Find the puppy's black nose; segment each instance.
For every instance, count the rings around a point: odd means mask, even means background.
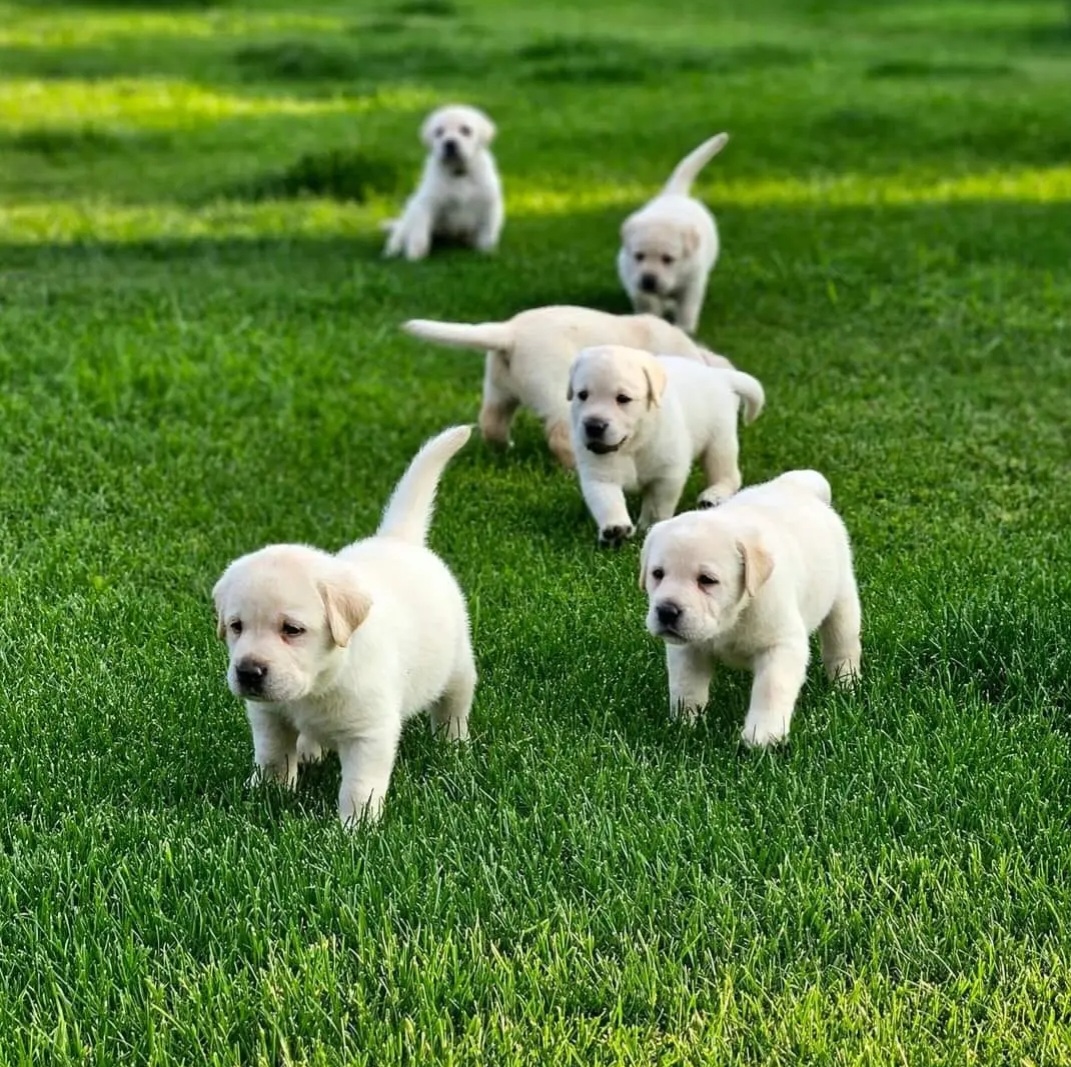
[[[268,665],[254,659],[244,659],[237,664],[235,673],[240,686],[244,689],[251,691],[258,691],[268,673]]]
[[[596,418],[590,418],[583,421],[586,435],[590,438],[595,439],[601,439],[606,431],[608,424],[607,420]]]
[[[659,623],[664,626],[671,627],[675,625],[679,620],[682,614],[682,609],[675,603],[671,601],[665,601],[657,606],[656,613]]]
[[[649,293],[656,293],[658,285],[658,280],[656,276],[649,273],[644,273],[640,279],[640,287],[642,291]]]
[[[442,149],[445,156],[450,157],[455,157],[458,153],[458,144],[456,140],[450,139],[445,139],[442,144]]]

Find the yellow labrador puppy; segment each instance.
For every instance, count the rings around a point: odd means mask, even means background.
[[[647,630],[665,640],[671,714],[692,722],[706,705],[715,660],[753,671],[754,681],[741,739],[750,746],[768,746],[786,739],[809,659],[809,635],[818,629],[824,666],[829,677],[838,684],[851,685],[860,673],[861,612],[847,530],[832,506],[829,482],[815,470],[791,471],[769,482],[744,489],[714,510],[686,513],[652,527],[641,554],[640,583],[649,596]]]
[[[713,506],[735,493],[741,484],[738,456],[737,415],[742,405],[746,424],[760,415],[764,402],[764,389],[754,377],[735,370],[708,367],[694,361],[617,346],[601,346],[582,350],[573,365],[568,393],[571,404],[571,428],[583,496],[598,527],[600,547],[616,547],[634,533],[624,494],[637,489],[643,494],[639,522],[642,529],[674,514],[694,460],[701,457],[708,484],[699,497],[699,507]]]
[[[690,195],[691,187],[702,167],[726,145],[729,135],[721,133],[702,144],[680,162],[659,195],[625,220],[621,230],[622,246],[618,255],[619,277],[636,311],[653,313],[676,323],[691,334],[697,327],[710,274],[719,255],[719,241],[714,217],[704,205]]]
[[[437,110],[426,119],[421,130],[421,139],[429,151],[419,186],[407,204],[401,218],[386,223],[389,234],[384,253],[388,257],[403,254],[410,260],[420,260],[427,256],[436,237],[462,241],[486,253],[497,248],[504,219],[504,207],[500,180],[494,158],[489,148],[496,131],[491,119],[479,109],[461,105],[452,105]]]
[[[476,679],[466,603],[459,586],[444,562],[425,546],[438,481],[448,461],[469,439],[472,429],[461,425],[432,438],[418,453],[395,490],[376,534],[333,555],[305,545],[272,545],[233,561],[214,588],[219,633],[229,647],[228,686],[245,701],[253,739],[256,781],[273,781],[295,787],[299,758],[318,758],[322,746],[338,749],[343,773],[338,805],[342,824],[379,817],[388,790],[403,722],[429,707],[432,727],[448,739],[465,740]]]
[[[485,441],[505,447],[509,445],[512,421],[520,405],[530,409],[542,420],[550,449],[562,465],[570,469],[576,464],[569,433],[569,405],[566,395],[570,367],[579,350],[596,344],[619,344],[686,357],[714,366],[732,368],[730,361],[700,346],[681,330],[651,315],[616,315],[576,306],[548,306],[525,311],[504,322],[472,324],[418,320],[407,321],[402,328],[414,336],[437,343],[486,351],[486,369],[479,423]]]

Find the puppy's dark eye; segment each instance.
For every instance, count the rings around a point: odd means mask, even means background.
[[[438,138],[443,136],[444,132],[444,128],[440,126],[440,127],[436,128],[434,132],[434,136]]]
[[[637,252],[634,257],[637,262],[643,262],[645,258],[645,254],[641,252]]]
[[[671,265],[674,261],[674,257],[670,255],[665,254],[661,256],[661,260],[664,265]]]
[[[661,568],[656,568],[651,571],[652,576],[655,581],[661,581],[664,577],[664,570]]]
[[[583,390],[577,393],[577,397],[582,403],[588,399],[589,394],[587,390]]]
[[[296,637],[300,636],[306,632],[305,628],[295,624],[289,623],[284,623],[281,628],[281,632],[286,636],[291,637]]]
[[[460,128],[460,132],[462,136],[466,137],[470,136],[472,132],[471,128],[467,125],[462,125]]]
[[[718,579],[705,574],[700,574],[698,578],[698,583],[702,586],[708,588],[713,587],[719,584]]]
[[[633,398],[623,394],[619,394],[616,398],[617,403],[623,406],[629,404]]]
[[[232,633],[237,636],[241,634],[243,629],[241,621],[236,619],[229,624],[229,628]]]

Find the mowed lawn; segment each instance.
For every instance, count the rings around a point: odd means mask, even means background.
[[[1071,496],[1071,15],[1065,5],[1008,0],[714,0],[508,3],[504,0],[285,1],[181,5],[0,3],[0,913],[0,1064],[1071,1064]],[[787,749],[759,757],[738,747],[749,678],[719,671],[706,718],[694,731],[669,723],[662,647],[644,632],[637,546],[601,554],[574,480],[551,463],[535,421],[523,416],[506,457],[474,440],[447,471],[432,538],[469,595],[481,679],[468,747],[456,752],[408,729],[382,825],[348,835],[336,825],[337,759],[311,771],[295,796],[246,790],[252,750],[241,705],[226,691],[209,590],[231,557],[274,540],[305,540],[331,549],[372,531],[393,483],[424,438],[477,414],[482,358],[408,340],[396,327],[409,316],[486,320],[556,301],[626,311],[613,266],[619,223],[696,143],[724,128],[733,138],[697,186],[719,218],[723,245],[699,335],[766,384],[768,410],[740,436],[747,482],[805,465],[825,472],[854,539],[864,610],[865,681],[857,695],[834,694],[812,668]],[[379,226],[417,179],[423,113],[453,99],[484,106],[496,119],[509,218],[497,257],[449,250],[420,265],[382,261]]]

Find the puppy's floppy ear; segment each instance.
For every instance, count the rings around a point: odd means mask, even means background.
[[[420,131],[420,142],[430,149],[433,145],[433,134],[435,126],[439,120],[439,113],[437,111],[427,116],[422,125]]]
[[[640,589],[646,591],[646,586],[648,567],[649,549],[651,538],[650,530],[644,540],[641,550],[639,565],[638,584]]]
[[[570,367],[567,389],[566,400],[571,402],[574,396],[574,382],[576,366],[576,361],[575,359]]]
[[[218,638],[222,640],[226,638],[227,626],[224,616],[224,601],[228,572],[225,572],[213,587],[212,594],[216,615],[216,630]]]
[[[482,145],[487,146],[491,144],[497,133],[497,128],[494,122],[485,114],[481,112],[480,117],[481,121],[479,126],[480,140]]]
[[[648,408],[659,406],[667,384],[667,376],[664,366],[653,356],[649,356],[644,360],[643,372],[647,382],[647,396]]]
[[[348,644],[353,633],[363,622],[372,606],[371,598],[365,593],[347,576],[341,576],[316,583],[324,604],[329,631],[336,646],[345,648]]]
[[[687,226],[683,232],[683,241],[685,250],[688,255],[694,255],[698,249],[700,241],[700,235],[698,229],[693,226]]]
[[[620,238],[623,245],[627,246],[631,239],[631,235],[634,229],[634,217],[629,215],[622,223],[620,229]]]
[[[753,597],[770,576],[774,568],[774,560],[758,535],[750,533],[737,541],[737,548],[742,558],[743,582],[744,593]]]

